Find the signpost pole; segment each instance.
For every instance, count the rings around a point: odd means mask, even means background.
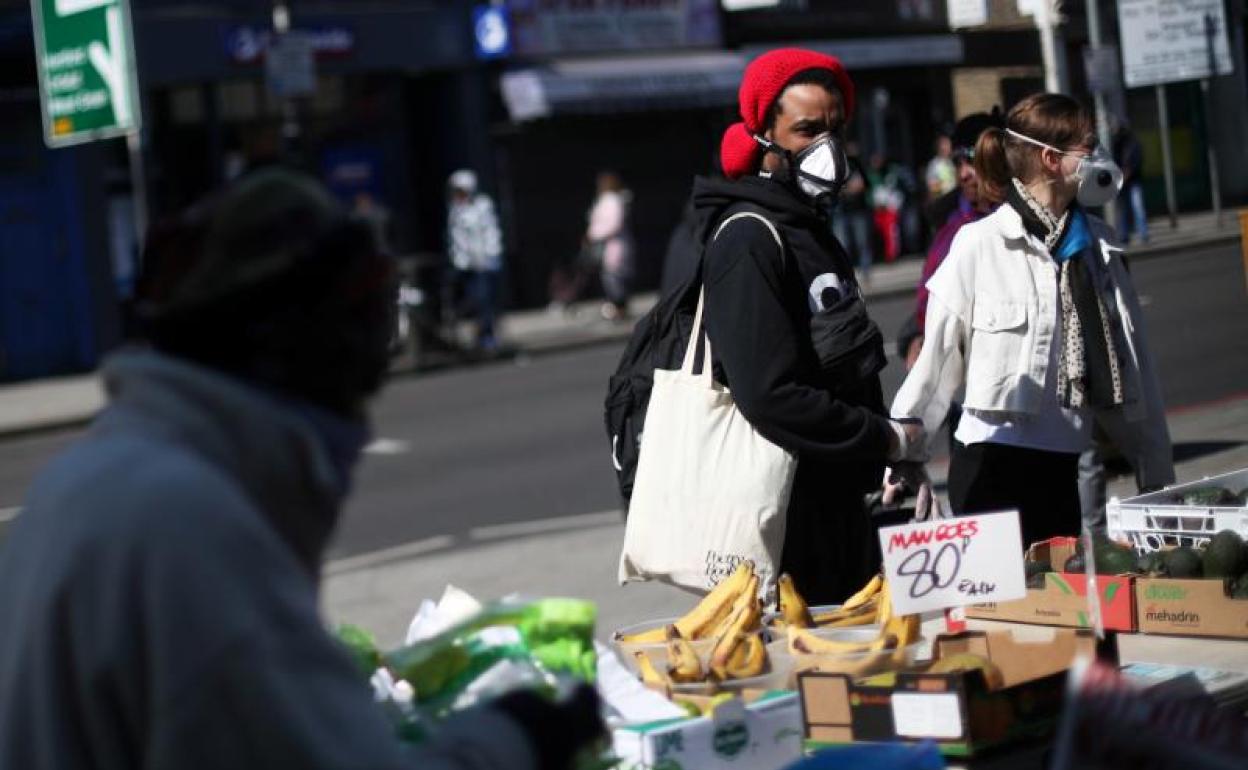
[[[133,203],[133,215],[139,254],[138,259],[141,261],[149,222],[147,186],[141,131],[137,130],[126,134]]]
[[[1209,75],[1201,80],[1201,89],[1205,112],[1207,154],[1210,178],[1212,204],[1215,216],[1215,223],[1219,228],[1222,223],[1222,213],[1220,189],[1220,179],[1218,169],[1216,151],[1213,134],[1213,107],[1210,91],[1210,79],[1217,74],[1217,63],[1215,49],[1216,24],[1211,14],[1205,14],[1204,21],[1209,61]]]
[[[1105,93],[1106,83],[1100,83],[1093,91],[1096,126],[1099,143],[1109,152],[1113,153],[1113,147],[1106,105]],[[1098,0],[1087,0],[1086,10],[1089,30],[1089,45],[1093,52],[1098,52],[1102,46],[1102,41]],[[1116,228],[1116,206],[1124,204],[1111,200],[1105,207],[1104,213],[1107,221]]]
[[[1158,106],[1159,132],[1161,141],[1167,208],[1171,229],[1177,229],[1178,225],[1176,210],[1176,202],[1173,162],[1171,147],[1167,97],[1164,84],[1155,84],[1156,96]]]

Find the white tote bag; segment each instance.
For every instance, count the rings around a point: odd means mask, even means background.
[[[619,568],[619,582],[655,580],[698,592],[708,591],[743,559],[754,561],[765,597],[776,580],[785,533],[786,513],[797,461],[795,456],[761,436],[738,410],[728,389],[714,382],[711,369],[711,348],[702,326],[704,289],[700,294],[695,318],[681,370],[655,369]],[[772,224],[759,214],[740,213],[724,221],[716,235],[733,219],[749,215],[764,222],[780,245],[779,236]],[[694,374],[698,338],[704,341],[702,372]]]

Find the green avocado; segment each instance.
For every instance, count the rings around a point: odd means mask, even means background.
[[[1231,597],[1235,599],[1248,599],[1248,571],[1237,579],[1231,586]]]
[[[1222,506],[1238,504],[1238,496],[1228,489],[1220,487],[1205,487],[1188,492],[1183,495],[1183,504],[1193,506]]]
[[[1107,575],[1117,575],[1134,572],[1137,564],[1137,558],[1133,549],[1113,542],[1097,544],[1094,553],[1096,570],[1098,574]]]
[[[1208,578],[1235,578],[1248,570],[1248,552],[1243,539],[1237,532],[1228,529],[1217,532],[1205,548],[1202,561],[1204,576]]]
[[[1151,552],[1141,555],[1137,560],[1136,567],[1136,571],[1145,575],[1155,576],[1164,574],[1165,566],[1164,554],[1160,552]]]
[[[1202,576],[1202,560],[1200,554],[1195,550],[1189,547],[1179,547],[1168,552],[1165,558],[1165,564],[1168,575],[1173,578],[1198,578]]]

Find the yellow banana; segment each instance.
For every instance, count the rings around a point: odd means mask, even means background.
[[[758,629],[761,616],[761,609],[756,595],[750,594],[740,605],[733,615],[727,627],[717,639],[710,655],[710,668],[717,676],[724,677],[731,654],[738,643],[740,636]]]
[[[782,573],[778,579],[778,602],[780,614],[785,625],[801,628],[809,628],[814,625],[807,603],[797,590],[790,575]]]
[[[731,654],[724,673],[731,679],[743,679],[758,676],[764,673],[767,665],[767,658],[766,649],[761,637],[758,633],[751,633],[740,639],[738,644]]]
[[[878,610],[875,622],[883,627],[886,625],[893,616],[893,611],[891,597],[891,585],[884,579],[880,592]]]
[[[660,644],[664,642],[666,637],[664,627],[661,626],[639,632],[621,635],[618,640],[620,643],[635,644]]]
[[[852,642],[840,640],[824,639],[807,630],[788,626],[786,630],[789,653],[796,655],[847,655],[860,653],[868,651],[872,648],[873,641]]]
[[[876,618],[876,613],[874,609],[870,611],[847,615],[836,615],[820,616],[816,618],[816,626],[822,628],[831,628],[859,626],[872,624]]]
[[[847,610],[852,610],[865,604],[877,594],[881,591],[883,580],[881,574],[877,573],[871,579],[863,588],[845,600],[840,609]]]
[[[638,650],[633,653],[636,661],[639,673],[643,683],[649,686],[665,690],[669,686],[670,682],[654,665],[650,658],[644,651]]]
[[[752,605],[758,609],[758,620],[761,622],[761,607],[757,595],[759,580],[758,576],[751,575],[745,586],[737,597],[728,614],[713,628],[701,638],[719,639],[727,632],[738,612],[748,605]],[[753,630],[759,626],[757,620],[751,627],[743,630]]]
[[[672,682],[685,683],[702,681],[705,676],[700,660],[689,641],[680,637],[679,633],[674,625],[666,626],[668,665],[667,674]]]
[[[730,614],[742,594],[752,579],[757,592],[757,579],[754,574],[754,564],[750,561],[743,561],[730,576],[722,581],[687,614],[674,623],[683,639],[694,640],[710,637],[714,629]]]
[[[899,664],[905,663],[905,648],[919,640],[921,633],[921,621],[917,613],[899,616],[894,616],[883,629],[881,633],[894,636],[896,640],[893,655],[894,661]]]

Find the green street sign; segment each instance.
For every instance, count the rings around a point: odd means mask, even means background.
[[[48,146],[58,147],[122,135],[137,130],[140,124],[140,108],[128,0],[31,0],[45,137]]]

